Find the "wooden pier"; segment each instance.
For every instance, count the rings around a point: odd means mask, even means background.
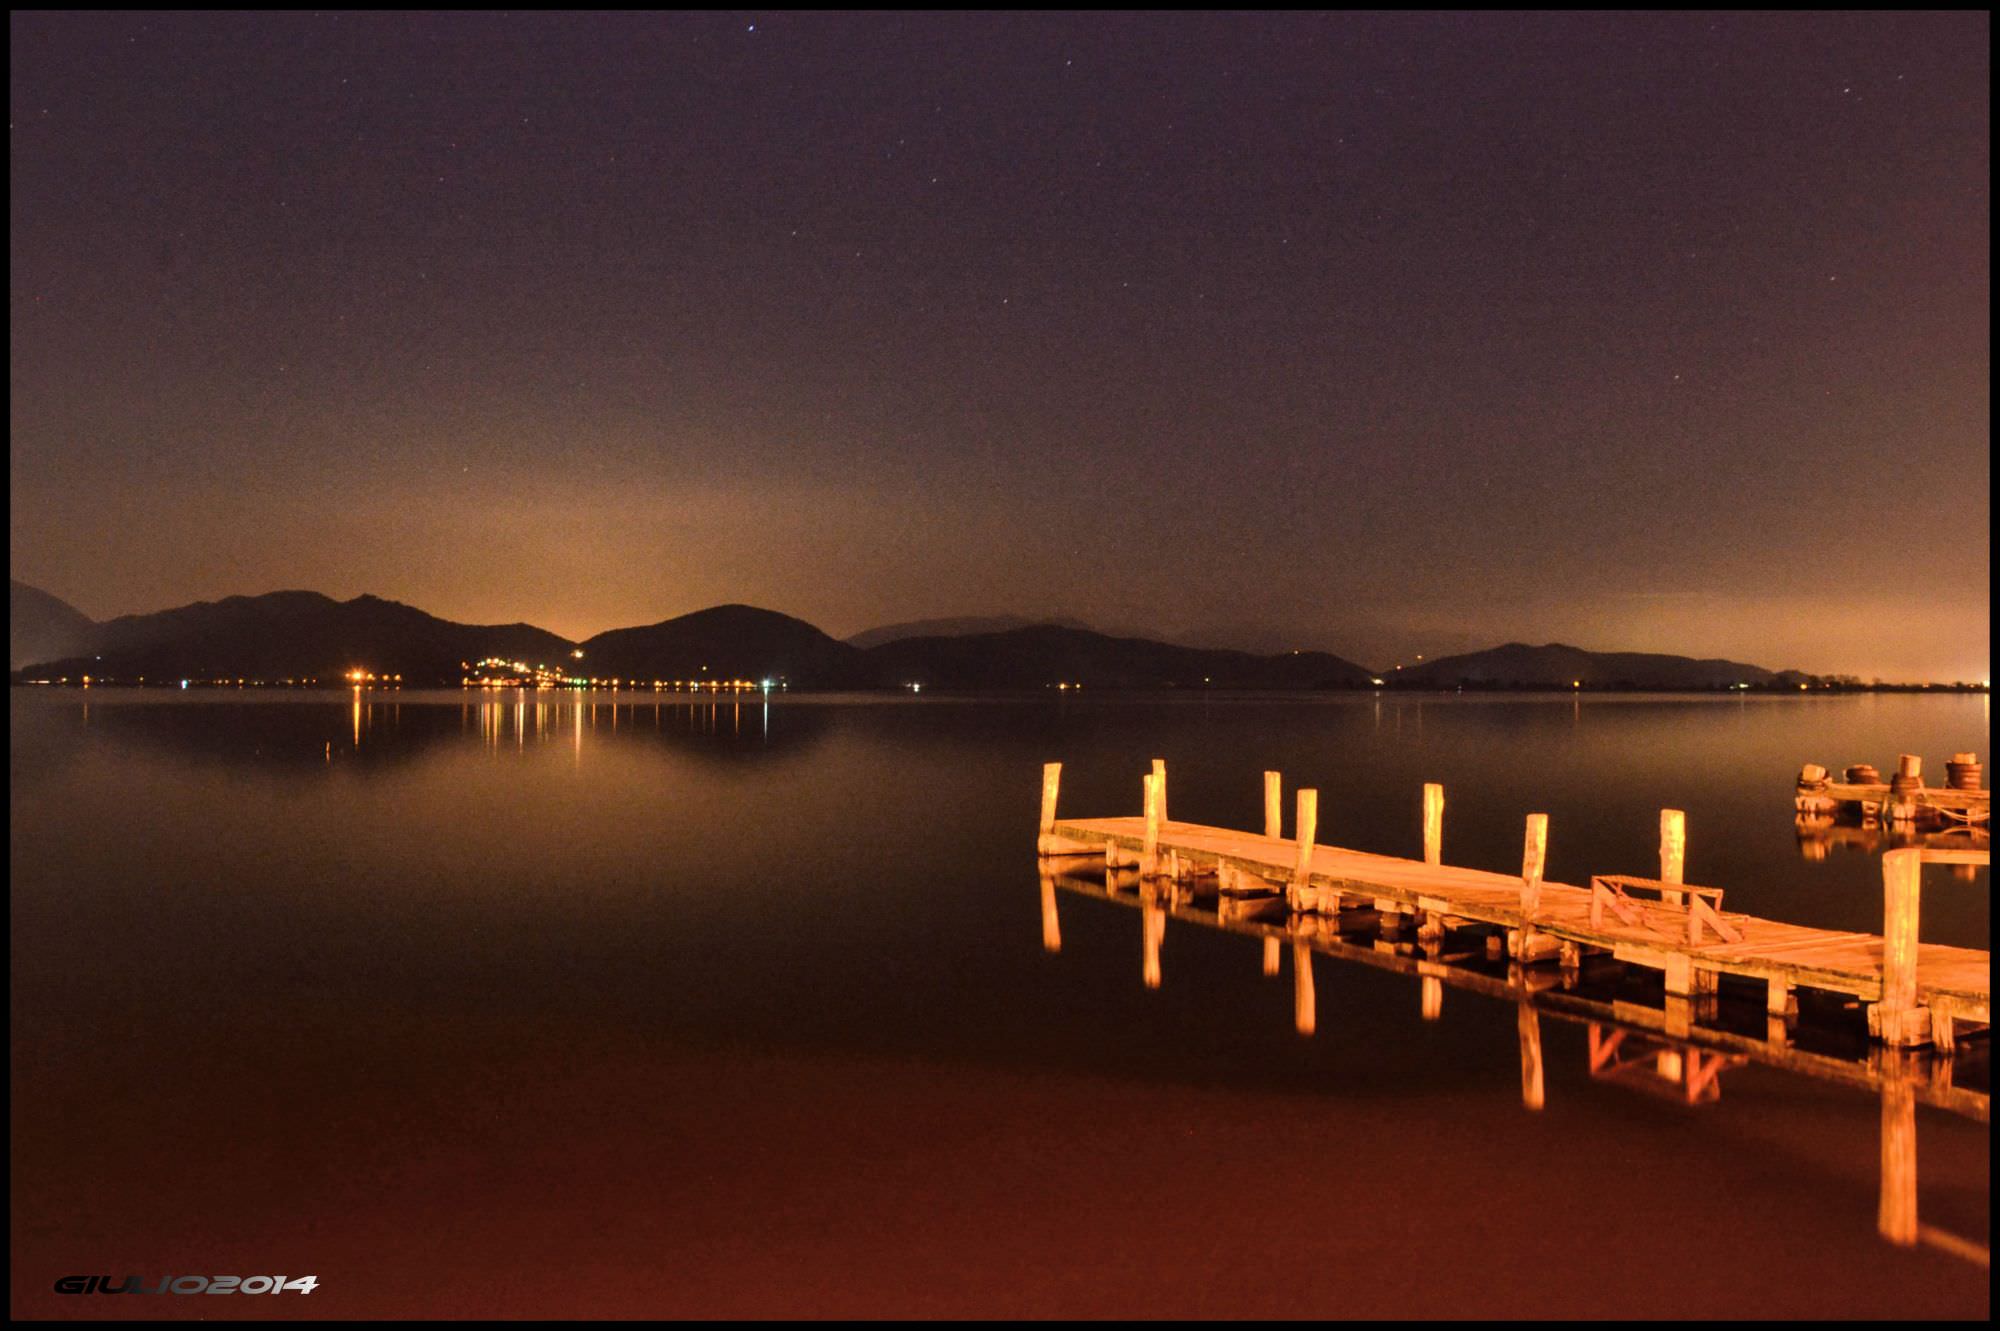
[[[1166,819],[1166,764],[1156,759],[1142,780],[1143,814],[1137,817],[1060,820],[1056,816],[1061,764],[1044,766],[1038,852],[1047,859],[1099,859],[1108,870],[1137,869],[1138,881],[1201,884],[1225,900],[1281,897],[1289,915],[1315,920],[1314,929],[1341,935],[1369,930],[1391,938],[1412,927],[1420,938],[1478,931],[1490,951],[1529,965],[1551,962],[1572,970],[1594,956],[1659,970],[1672,998],[1713,994],[1725,977],[1760,986],[1770,1014],[1792,1011],[1800,988],[1846,995],[1867,1004],[1870,1033],[1891,1046],[1933,1044],[1947,1054],[1969,1026],[1990,1026],[1990,954],[1982,950],[1919,943],[1917,933],[1923,864],[1990,864],[1988,851],[1912,847],[1885,854],[1884,930],[1880,936],[1788,924],[1725,910],[1722,889],[1684,883],[1685,817],[1677,810],[1662,810],[1659,878],[1599,875],[1586,888],[1543,879],[1549,821],[1544,814],[1527,815],[1520,876],[1449,866],[1441,858],[1444,790],[1425,786],[1423,858],[1406,859],[1317,844],[1317,791],[1298,790],[1293,838],[1282,837],[1281,776],[1264,773],[1265,827],[1262,835]]]

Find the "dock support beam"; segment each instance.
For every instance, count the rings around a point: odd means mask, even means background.
[[[1423,855],[1425,863],[1432,866],[1441,866],[1442,824],[1445,803],[1443,785],[1436,783],[1426,783],[1423,789]]]
[[[1273,841],[1282,839],[1282,806],[1281,802],[1282,780],[1281,772],[1266,770],[1263,775],[1264,785],[1264,833],[1266,838]]]

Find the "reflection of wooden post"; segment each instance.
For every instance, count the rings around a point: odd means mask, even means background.
[[[1298,854],[1293,881],[1302,885],[1308,882],[1311,869],[1317,822],[1317,789],[1300,789],[1297,793],[1297,833]]]
[[[1518,1005],[1518,1027],[1521,1061],[1522,1098],[1525,1108],[1539,1111],[1545,1104],[1543,1068],[1538,1013],[1530,1004],[1524,1002]]]
[[[1421,1014],[1424,1021],[1437,1021],[1441,1014],[1443,988],[1441,980],[1435,976],[1423,976],[1421,980]]]
[[[1282,777],[1278,771],[1267,771],[1263,774],[1264,784],[1264,803],[1265,837],[1272,840],[1281,840],[1281,801]]]
[[[1159,796],[1159,777],[1157,773],[1149,773],[1143,778],[1144,828],[1141,856],[1141,874],[1147,878],[1157,875],[1157,848],[1160,829]]]
[[[1681,885],[1684,881],[1685,848],[1686,843],[1684,810],[1662,809],[1660,813],[1660,879],[1664,884]],[[1683,899],[1682,893],[1662,890],[1662,900],[1679,905]]]
[[[1040,880],[1042,931],[1042,941],[1045,951],[1052,953],[1060,953],[1061,945],[1055,885],[1052,875],[1042,874]]]
[[[1263,976],[1274,977],[1280,973],[1281,957],[1279,939],[1274,936],[1268,936],[1263,941],[1262,958]]]
[[[1142,972],[1142,980],[1146,988],[1156,990],[1162,986],[1160,954],[1166,920],[1166,911],[1158,904],[1151,888],[1142,888],[1142,938],[1144,950]]]
[[[1155,758],[1152,762],[1152,773],[1155,779],[1155,797],[1158,807],[1158,816],[1163,825],[1167,820],[1167,785],[1165,759]]]
[[[1316,1007],[1313,980],[1311,951],[1303,941],[1294,941],[1293,954],[1295,981],[1295,1025],[1299,1036],[1310,1036],[1314,1034],[1316,1023]]]
[[[1892,1044],[1918,1043],[1929,1036],[1928,1023],[1916,1009],[1919,910],[1922,849],[1913,847],[1886,852],[1883,857],[1884,895],[1885,902],[1882,995],[1873,1023],[1878,1038]]]
[[[1442,820],[1444,809],[1444,791],[1441,784],[1427,782],[1423,789],[1423,851],[1425,863],[1434,866],[1441,865]]]
[[[1878,1230],[1884,1239],[1903,1246],[1914,1246],[1918,1238],[1916,1134],[1914,1089],[1901,1075],[1894,1075],[1884,1080],[1881,1091],[1880,1179]]]

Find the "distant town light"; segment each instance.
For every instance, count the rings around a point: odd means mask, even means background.
[[[582,659],[584,653],[581,647],[573,650],[571,654],[574,659]]]

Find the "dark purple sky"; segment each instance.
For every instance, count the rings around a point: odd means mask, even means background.
[[[391,596],[459,620],[529,620],[575,636],[737,599],[800,615],[837,634],[922,615],[1043,612],[1261,646],[1320,645],[1378,666],[1519,637],[1899,677],[1985,677],[1989,636],[1989,24],[1986,15],[1023,15],[207,16],[15,15],[11,22],[11,569],[97,617],[282,586]]]

